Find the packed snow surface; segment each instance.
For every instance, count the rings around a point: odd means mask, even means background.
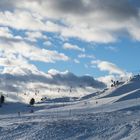
[[[17,97],[13,94],[9,95],[8,100],[0,109],[0,140],[139,140],[140,138],[140,76],[136,76],[128,82],[122,84],[115,87],[110,88],[100,92],[93,93],[87,96],[76,99],[68,100],[68,98],[60,99],[47,101],[38,102],[32,107],[19,101],[23,99],[21,97]],[[30,113],[32,109],[35,112]],[[17,98],[17,102],[15,101]],[[67,101],[63,100],[67,99]]]

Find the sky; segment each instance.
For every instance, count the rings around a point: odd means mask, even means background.
[[[10,84],[4,88],[15,91],[17,91],[17,84],[25,88],[25,83],[26,79],[31,79],[30,83],[35,84],[28,88],[30,89],[34,87],[38,84],[38,87],[41,88],[48,84],[52,86],[61,85],[82,85],[84,87],[103,88],[104,83],[108,85],[110,84],[111,79],[123,78],[130,77],[134,73],[140,72],[140,62],[139,64],[140,56],[139,54],[140,50],[140,1],[138,0],[69,0],[10,0],[0,0],[0,73],[1,83],[4,77],[8,79],[5,83]],[[10,76],[14,78],[9,79]],[[40,78],[45,80],[39,80]]]

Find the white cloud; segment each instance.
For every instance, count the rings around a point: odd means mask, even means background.
[[[46,28],[45,24],[41,21],[42,20],[38,18],[38,15],[31,13],[30,13],[26,11],[16,10],[13,12],[8,11],[0,12],[0,24],[4,26],[8,26],[16,29],[23,30],[27,29],[30,30],[42,30]]]
[[[0,66],[3,67],[2,71],[1,73],[3,74],[8,73],[6,74],[18,75],[16,74],[20,75],[24,75],[32,73],[35,74],[39,73],[39,71],[35,65],[31,64],[29,64],[28,60],[23,57],[20,55],[10,54],[8,55],[4,52],[3,52],[0,58]]]
[[[52,47],[50,46],[52,46],[52,42],[50,41],[46,41],[42,43],[46,46]]]
[[[81,26],[77,24],[81,24],[77,22],[76,25],[74,25],[69,28],[63,28],[62,32],[61,30],[61,35],[65,37],[69,37],[67,38],[73,37],[78,38],[85,41],[90,42],[104,43],[115,42],[117,39],[112,35],[108,32],[103,30],[97,30],[91,27],[92,28],[88,28],[78,27]]]
[[[140,41],[140,36],[139,31],[140,33],[140,27],[139,20],[134,18],[128,22],[127,30],[129,31],[130,35],[132,38],[132,39]],[[140,16],[140,8],[139,10],[139,18]]]
[[[50,69],[49,71],[48,69],[48,74],[51,75],[59,75],[57,74],[63,75],[65,75],[70,72],[67,70],[63,72],[61,72],[55,69]]]
[[[22,61],[24,60],[20,61],[18,60],[19,61],[14,64],[18,64],[16,66],[14,65],[10,66],[8,65],[5,67],[4,68],[2,71],[2,74],[9,74],[17,76],[15,75],[21,75],[21,76],[33,73],[34,74],[38,74],[39,72],[39,71],[35,65],[31,64],[30,64],[26,61]],[[12,59],[11,64],[13,61]],[[20,66],[19,64],[20,62]]]
[[[46,24],[45,22],[46,27],[45,31],[50,32],[56,32],[60,33],[63,29],[64,27],[51,21],[46,21]]]
[[[8,27],[0,27],[0,37],[5,37],[9,38],[13,37],[13,36]]]
[[[110,62],[106,61],[94,60],[96,61],[92,61],[91,64],[93,65],[97,65],[98,68],[102,71],[108,71],[110,75],[111,74],[117,74],[122,76],[126,75],[126,72],[120,68],[118,67],[114,64]]]
[[[42,18],[38,18],[38,13],[31,13],[26,11],[22,11],[16,10],[13,12],[8,11],[0,12],[1,19],[0,20],[0,24],[4,26],[8,26],[19,30],[43,31],[60,33],[61,36],[66,37],[74,37],[82,39],[82,40],[99,42],[106,43],[110,42],[114,42],[116,39],[109,34],[108,32],[104,31],[101,32],[99,29],[99,31],[93,28],[88,29],[82,26],[80,25],[82,24],[77,23],[75,24],[79,24],[79,26],[73,25],[72,26],[70,22],[67,26],[60,25],[49,20],[46,21],[46,18],[40,17]]]
[[[31,32],[28,31],[24,34],[26,34],[25,40],[26,39],[30,41],[35,41],[36,43],[37,39],[42,39],[47,40],[48,39],[47,36],[43,35],[41,32],[37,31],[32,32],[30,31]]]
[[[118,52],[118,48],[112,46],[108,46],[104,48],[107,50],[109,50],[113,52]]]
[[[77,65],[78,64],[81,62],[77,59],[74,59],[74,61]]]
[[[93,55],[85,54],[80,54],[79,53],[78,58],[87,58],[94,59],[97,58]]]
[[[64,49],[73,50],[84,52],[86,50],[84,48],[80,48],[79,46],[68,43],[65,43],[63,46]]]
[[[97,68],[101,71],[105,71],[109,73],[109,75],[116,75],[114,76],[118,75],[120,77],[126,78],[126,79],[130,77],[132,74],[132,73],[126,71],[120,68],[116,65],[110,62],[106,61],[97,60],[93,60],[92,62],[91,60],[91,66],[97,66]]]
[[[52,20],[47,20],[47,19],[41,16],[40,15],[39,13],[35,12],[33,13],[28,11],[22,10],[14,10],[13,12],[9,11],[0,12],[1,20],[0,18],[0,23],[1,25],[10,27],[14,29],[21,30],[28,30],[28,32],[26,32],[26,36],[27,34],[30,38],[31,37],[37,38],[42,36],[42,35],[39,31],[55,32],[59,32],[58,33],[62,31],[64,27],[51,21]],[[43,37],[45,37],[44,35]]]
[[[114,64],[109,62],[104,62],[106,61],[102,62],[98,64],[98,68],[102,71],[109,71],[110,74],[114,74],[125,75],[125,72]]]
[[[38,30],[58,33],[64,37],[75,37],[87,41],[102,43],[108,43],[117,41],[119,37],[123,35],[130,36],[134,39],[140,40],[139,33],[139,24],[140,20],[139,7],[135,7],[131,2],[132,1],[124,0],[122,1],[120,0],[116,2],[116,0],[106,0],[105,4],[103,0],[89,0],[85,2],[85,0],[78,0],[74,1],[70,0],[55,0],[51,1],[45,0],[31,0],[33,1],[25,0],[19,1],[15,0],[11,2],[6,0],[1,2],[0,1],[0,6],[2,9],[0,13],[0,24],[4,26],[8,26],[16,29],[25,30],[25,29],[38,31]],[[125,34],[122,34],[122,31],[125,31]],[[13,9],[12,12],[8,9]]]
[[[108,75],[102,76],[97,78],[97,80],[104,82],[106,85],[107,83],[107,85],[109,88],[112,82],[110,81],[112,80],[117,80],[121,81],[119,80],[125,81],[129,79],[132,75],[132,73],[130,72],[128,72],[120,68],[116,65],[110,62],[106,61],[97,60],[93,60],[92,62],[91,60],[91,67],[96,68],[97,68],[101,71],[105,71],[109,73]]]
[[[18,35],[13,35],[12,31],[7,27],[2,27],[4,26],[1,27],[0,25],[0,38],[3,39],[8,40],[12,40],[19,41],[24,39],[20,36]]]
[[[30,60],[36,61],[40,61],[48,63],[54,63],[56,61],[68,61],[69,59],[69,57],[62,53],[56,52],[58,51],[52,50],[42,49],[35,46],[27,43],[23,41],[13,42],[15,41],[6,41],[6,42],[1,40],[0,43],[1,50],[4,51],[7,55],[12,54],[18,54]]]

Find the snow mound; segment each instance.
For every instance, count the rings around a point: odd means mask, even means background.
[[[109,91],[108,92],[107,90],[108,94],[104,93],[105,96],[101,97],[104,98],[110,98],[115,97],[117,98],[118,96],[118,101],[128,100],[133,99],[140,98],[140,76],[139,75],[135,76],[129,81],[124,84],[117,87],[112,87],[114,88]]]

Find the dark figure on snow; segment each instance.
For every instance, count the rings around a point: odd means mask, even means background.
[[[5,98],[2,94],[0,98],[0,102],[2,105],[5,101]]]
[[[35,99],[33,97],[30,101],[30,105],[34,105],[35,103]]]
[[[19,118],[21,114],[19,110],[18,114]]]

